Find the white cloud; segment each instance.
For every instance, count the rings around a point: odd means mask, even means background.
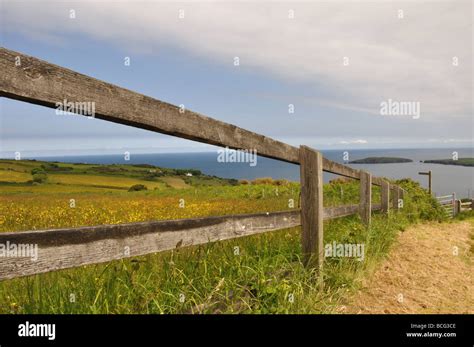
[[[377,113],[381,100],[420,101],[424,119],[450,119],[454,117],[470,117],[472,113],[472,4],[468,1],[414,2],[339,2],[297,3],[290,1],[277,3],[267,2],[195,2],[175,3],[151,1],[91,2],[47,2],[43,1],[15,2],[6,1],[4,5],[4,28],[40,38],[63,40],[71,33],[81,33],[137,51],[159,54],[165,45],[172,45],[192,54],[231,67],[235,56],[239,56],[242,69],[257,69],[284,79],[308,84],[326,91],[324,96],[314,94],[314,99],[321,104],[349,110],[364,110],[368,113]],[[71,7],[76,10],[76,19],[68,18]],[[289,9],[295,10],[295,19],[288,19]],[[404,11],[404,19],[397,18],[399,8]],[[349,66],[343,66],[343,57],[349,57]],[[459,66],[452,66],[453,56],[458,58]],[[184,19],[177,18],[180,9],[184,10]]]
[[[368,141],[366,140],[360,139],[356,139],[358,140],[353,140],[347,141],[345,140],[339,141],[339,144],[346,144],[344,145],[351,144],[368,144]]]

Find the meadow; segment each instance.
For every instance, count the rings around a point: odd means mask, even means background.
[[[371,228],[364,227],[357,215],[325,222],[325,243],[364,243],[366,252],[363,262],[350,258],[327,258],[321,276],[302,266],[299,227],[291,229],[138,257],[0,282],[0,313],[335,313],[360,285],[367,273],[372,271],[389,250],[398,233],[411,224],[426,220],[443,220],[442,211],[434,200],[414,181],[400,179],[399,184],[407,190],[403,210],[385,216],[375,212]],[[258,179],[253,182],[230,180],[204,175],[196,170],[176,170],[145,165],[99,165],[52,163],[33,161],[0,160],[0,232],[118,223],[285,210],[299,207],[299,183],[282,180]],[[358,203],[358,181],[336,180],[324,186],[324,205],[329,206]],[[379,202],[379,190],[373,187],[374,203]]]

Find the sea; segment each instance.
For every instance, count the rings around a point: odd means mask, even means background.
[[[347,150],[322,150],[323,155],[330,160],[345,164],[353,168],[366,170],[376,176],[388,177],[393,179],[410,178],[419,182],[425,188],[428,184],[428,177],[418,173],[431,170],[433,179],[433,193],[438,196],[455,193],[459,198],[474,198],[474,168],[459,166],[422,163],[423,160],[436,159],[451,159],[456,153],[459,158],[466,157],[473,157],[474,148],[445,148],[441,149],[369,149]],[[198,169],[208,175],[213,175],[226,178],[245,179],[249,180],[262,177],[271,177],[275,179],[287,179],[293,181],[299,181],[299,166],[292,164],[258,156],[256,163],[242,162],[219,162],[219,152],[181,153],[166,153],[142,154],[129,151],[131,156],[127,159],[124,154],[88,155],[33,157],[28,159],[33,159],[74,163],[109,164],[150,164],[161,167],[188,169]],[[398,157],[412,159],[414,162],[390,164],[348,164],[348,161],[370,157],[382,157]],[[328,173],[324,173],[324,179],[326,183],[338,176]]]

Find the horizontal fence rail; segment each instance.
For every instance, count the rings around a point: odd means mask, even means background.
[[[320,269],[324,260],[322,249],[324,220],[359,214],[363,223],[370,229],[371,213],[376,210],[386,213],[399,210],[403,205],[403,189],[369,173],[324,158],[320,152],[305,146],[295,147],[273,139],[174,105],[143,95],[6,48],[0,48],[0,96],[53,108],[65,101],[75,103],[89,102],[95,105],[94,117],[113,122],[232,149],[255,150],[258,155],[300,165],[301,197],[301,210],[176,220],[159,221],[62,229],[0,233],[0,244],[36,245],[38,252],[36,260],[26,257],[4,257],[0,259],[0,279],[7,279],[169,250],[293,227],[302,225],[301,238],[304,263]],[[356,205],[323,208],[323,171],[360,181],[360,202]],[[372,185],[381,186],[381,204],[374,205],[372,200]]]
[[[0,261],[0,279],[10,279],[35,274],[93,264],[176,249],[183,247],[203,244],[295,227],[301,225],[300,210],[295,209],[290,211],[185,219],[107,225],[73,228],[0,233],[0,244],[31,246],[30,251],[36,245],[38,253],[31,252],[23,257],[7,257]],[[358,205],[331,207],[324,209],[324,219],[328,220],[353,214],[357,211]],[[372,207],[374,211],[380,209],[380,205]]]

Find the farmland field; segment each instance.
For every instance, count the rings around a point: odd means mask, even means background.
[[[359,262],[353,259],[327,259],[323,273],[324,283],[315,280],[313,272],[303,267],[300,260],[299,227],[243,238],[73,269],[0,282],[0,313],[145,313],[226,312],[271,313],[334,312],[345,296],[359,286],[361,277],[383,258],[399,231],[420,220],[440,219],[441,214],[435,202],[414,182],[403,179],[400,183],[408,192],[403,211],[386,217],[375,213],[370,230],[362,225],[356,215],[325,223],[325,242],[365,243],[367,248],[366,262]],[[299,207],[299,184],[282,180],[261,179],[253,182],[240,182],[204,175],[200,172],[134,165],[97,165],[52,163],[37,161],[0,160],[0,232],[94,225],[285,210]],[[326,206],[358,203],[359,182],[339,180],[324,186],[324,202]],[[379,201],[379,190],[373,188],[374,204]]]

